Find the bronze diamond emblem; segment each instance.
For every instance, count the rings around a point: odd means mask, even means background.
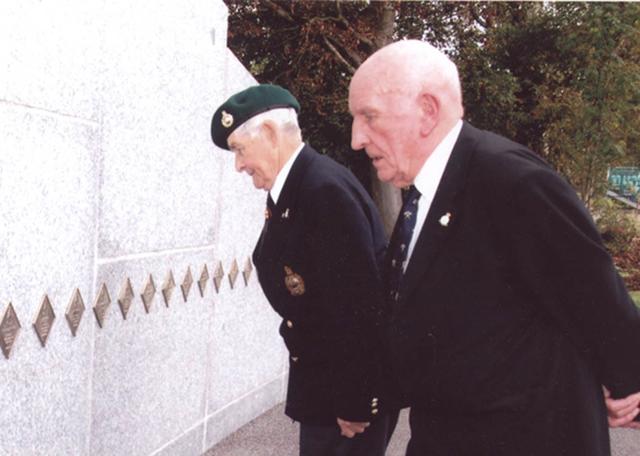
[[[218,262],[215,273],[214,272],[213,280],[216,292],[217,293],[219,293],[219,291],[222,281],[224,277],[224,272],[222,264],[222,262]]]
[[[105,284],[103,283],[96,299],[93,307],[96,318],[100,327],[103,328],[106,317],[106,314],[111,301],[108,290]]]
[[[1,320],[0,321],[0,347],[6,359],[8,359],[12,350],[15,341],[21,328],[20,324],[14,309],[11,303],[9,303],[4,312]]]
[[[198,285],[201,296],[202,298],[204,295],[204,291],[205,293],[207,283],[210,277],[209,274],[208,269],[206,264],[205,264],[199,279],[198,281]]]
[[[169,303],[172,295],[173,290],[176,285],[171,269],[163,282],[162,289],[162,293],[165,303],[166,307],[169,307]]]
[[[231,288],[233,289],[236,280],[239,272],[237,261],[238,260],[234,259],[230,270],[228,275]]]
[[[75,337],[83,314],[85,310],[85,306],[79,290],[77,287],[73,294],[66,311],[65,316],[71,330],[73,336]]]
[[[250,278],[253,269],[251,259],[249,258],[248,257],[244,269],[242,273],[243,275],[245,286],[248,286],[248,282]]]
[[[132,287],[131,282],[128,277],[123,284],[118,298],[118,303],[123,317],[126,321],[126,318],[130,309],[134,296],[135,296]]]
[[[190,266],[189,266],[186,274],[181,285],[181,288],[184,300],[186,302],[188,297],[191,286],[193,282],[193,279],[191,271]]]
[[[154,282],[151,274],[150,274],[143,289],[141,296],[146,311],[148,314],[154,297],[156,289]]]
[[[45,347],[49,335],[54,321],[56,317],[48,296],[45,294],[42,300],[35,320],[33,326],[42,346]]]

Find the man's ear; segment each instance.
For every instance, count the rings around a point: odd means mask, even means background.
[[[440,111],[440,100],[431,94],[426,92],[421,92],[418,99],[418,102],[421,114],[420,133],[426,138],[436,126],[438,122]]]
[[[278,145],[279,141],[279,131],[277,127],[274,122],[270,120],[267,120],[261,124],[261,131],[263,136],[270,146],[274,148]]]

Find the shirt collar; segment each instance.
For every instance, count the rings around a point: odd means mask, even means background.
[[[432,153],[427,159],[414,179],[414,184],[423,196],[427,196],[429,200],[432,200],[439,184],[445,168],[461,130],[463,124],[462,119],[458,121],[437,146]]]
[[[301,143],[284,165],[278,173],[275,179],[272,187],[269,193],[275,204],[277,204],[280,194],[283,188],[291,168],[297,157],[299,155],[305,144]]]

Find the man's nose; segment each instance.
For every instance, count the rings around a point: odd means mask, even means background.
[[[362,126],[360,121],[354,118],[352,123],[351,140],[351,146],[353,150],[359,150],[363,149],[367,143],[367,137]]]
[[[241,159],[238,154],[235,154],[235,168],[237,172],[242,172],[243,168],[244,170],[244,165],[241,160]]]

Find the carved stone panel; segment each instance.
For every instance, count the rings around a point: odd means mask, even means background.
[[[44,295],[42,300],[36,317],[33,323],[33,326],[36,333],[42,346],[45,347],[47,340],[56,317],[48,295]]]
[[[14,344],[20,330],[21,326],[12,304],[9,303],[4,312],[1,320],[0,321],[0,347],[6,359],[8,359],[12,350]]]
[[[67,321],[71,330],[73,336],[75,337],[82,317],[85,310],[85,306],[79,290],[80,289],[76,288],[68,305],[65,315]]]

